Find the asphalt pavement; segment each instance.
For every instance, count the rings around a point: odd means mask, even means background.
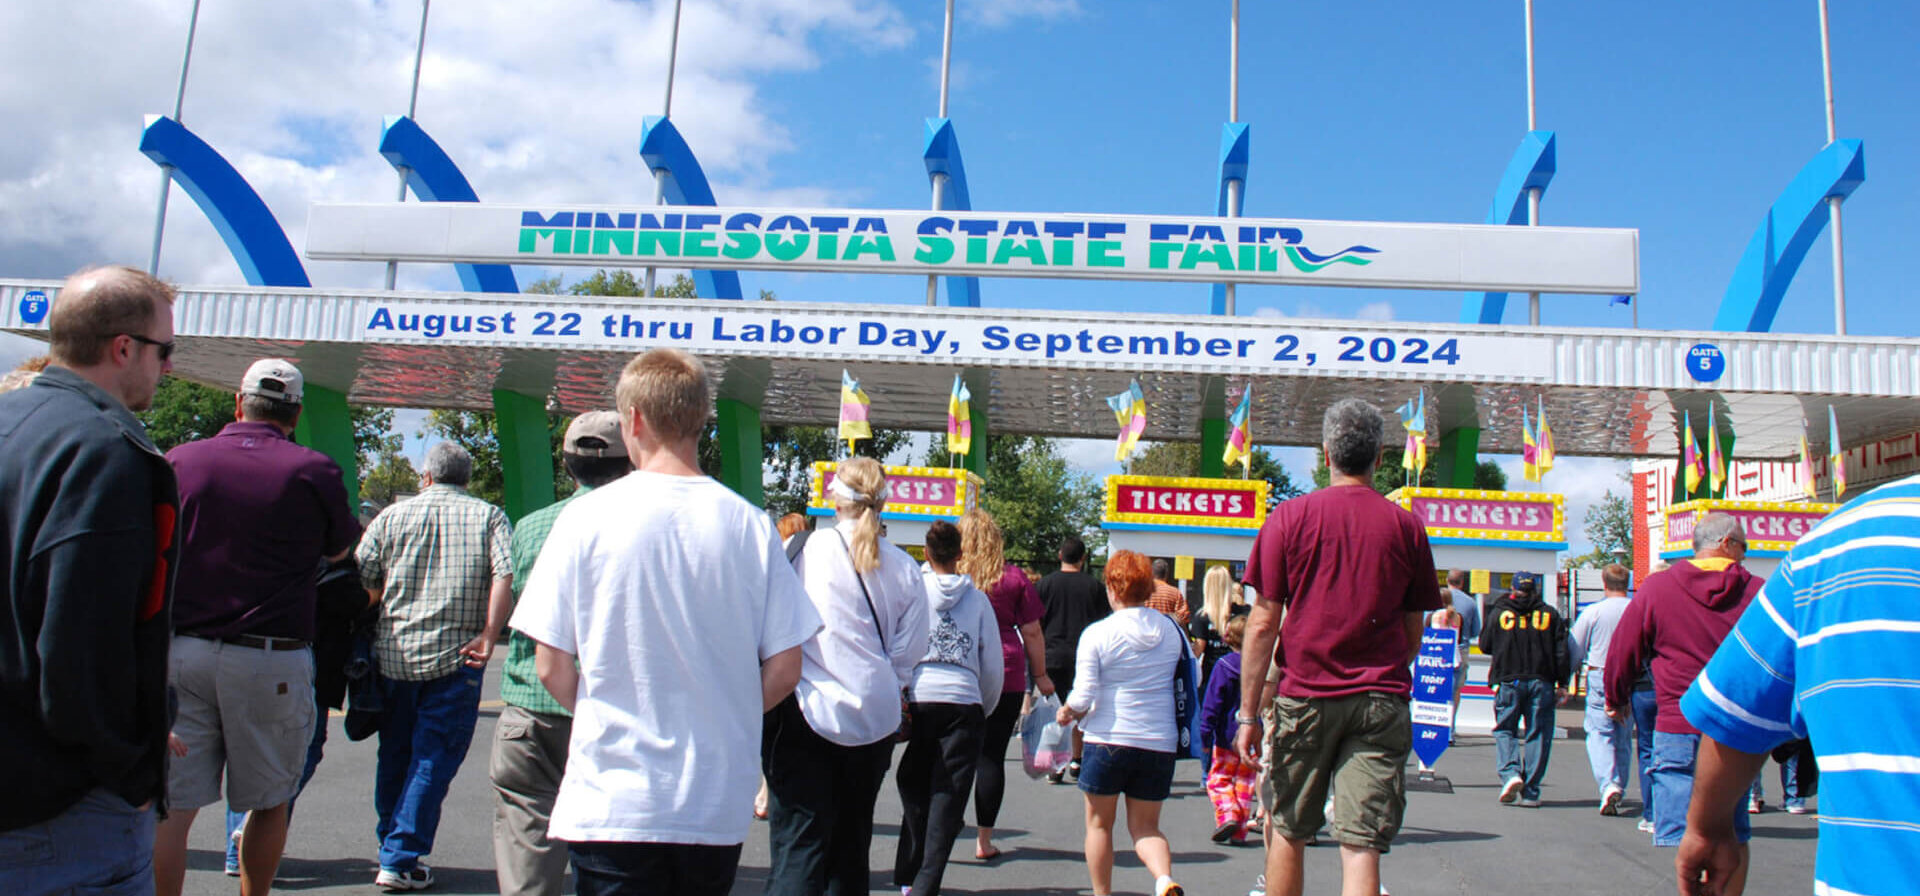
[[[1540,808],[1524,809],[1497,804],[1492,740],[1466,736],[1437,763],[1452,793],[1412,791],[1403,832],[1383,862],[1383,882],[1394,896],[1438,894],[1674,894],[1673,850],[1655,849],[1635,827],[1636,816],[1602,817],[1581,740],[1556,741]],[[376,895],[373,790],[375,742],[347,742],[337,717],[331,719],[326,757],[298,805],[276,888],[296,893]],[[1082,855],[1083,803],[1076,788],[1031,781],[1019,770],[1015,757],[997,837],[1006,854],[989,864],[973,860],[971,827],[962,837],[946,878],[946,893],[1090,893]],[[431,864],[439,881],[431,893],[497,893],[491,848],[492,790],[486,774],[497,713],[497,664],[490,671],[474,743],[446,801]],[[1195,896],[1241,896],[1261,871],[1261,848],[1213,845],[1211,807],[1199,783],[1198,762],[1181,762],[1162,820],[1174,850],[1175,876]],[[1814,816],[1791,816],[1774,809],[1754,818],[1753,866],[1749,894],[1810,894],[1817,827]],[[223,875],[218,812],[203,811],[192,834],[187,894],[235,894],[239,882]],[[873,892],[891,894],[890,872],[901,810],[890,779],[876,809]],[[761,893],[769,858],[765,826],[757,823],[746,844],[735,895]],[[1116,835],[1116,893],[1151,893],[1153,881],[1132,855],[1124,830]],[[1338,893],[1338,847],[1320,846],[1308,849],[1308,893]],[[1766,769],[1769,796],[1778,799],[1777,772],[1771,762]],[[1628,809],[1638,812],[1637,784],[1630,784]]]

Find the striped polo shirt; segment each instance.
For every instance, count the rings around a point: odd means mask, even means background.
[[[1788,739],[1810,736],[1822,776],[1814,893],[1835,895],[1910,892],[1913,856],[1920,855],[1920,675],[1920,475],[1875,488],[1828,516],[1795,546],[1684,697],[1681,709],[1692,724],[1723,744],[1748,753],[1762,753]]]

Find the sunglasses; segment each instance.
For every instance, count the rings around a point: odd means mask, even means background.
[[[126,333],[122,334],[139,343],[156,347],[159,359],[164,362],[170,359],[175,349],[175,341],[159,341],[141,335]]]

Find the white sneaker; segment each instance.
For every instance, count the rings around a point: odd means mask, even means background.
[[[1603,816],[1614,816],[1618,814],[1623,792],[1621,788],[1610,784],[1602,796],[1599,811]]]
[[[1654,833],[1656,829],[1652,820],[1642,818],[1637,825],[1637,830],[1644,833],[1650,834]]]
[[[1265,875],[1261,874],[1257,878],[1255,883],[1247,896],[1266,896],[1266,882]]]
[[[398,871],[382,868],[376,876],[375,885],[380,888],[389,892],[423,890],[432,886],[435,882],[431,869],[423,863],[408,871]]]
[[[1508,778],[1498,796],[1498,801],[1504,804],[1510,804],[1514,802],[1523,786],[1523,780],[1518,777]]]

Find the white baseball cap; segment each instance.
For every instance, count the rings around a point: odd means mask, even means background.
[[[300,371],[289,361],[282,359],[263,359],[255,362],[249,367],[242,379],[239,389],[240,394],[257,396],[279,401],[297,404],[302,402],[304,379]]]

